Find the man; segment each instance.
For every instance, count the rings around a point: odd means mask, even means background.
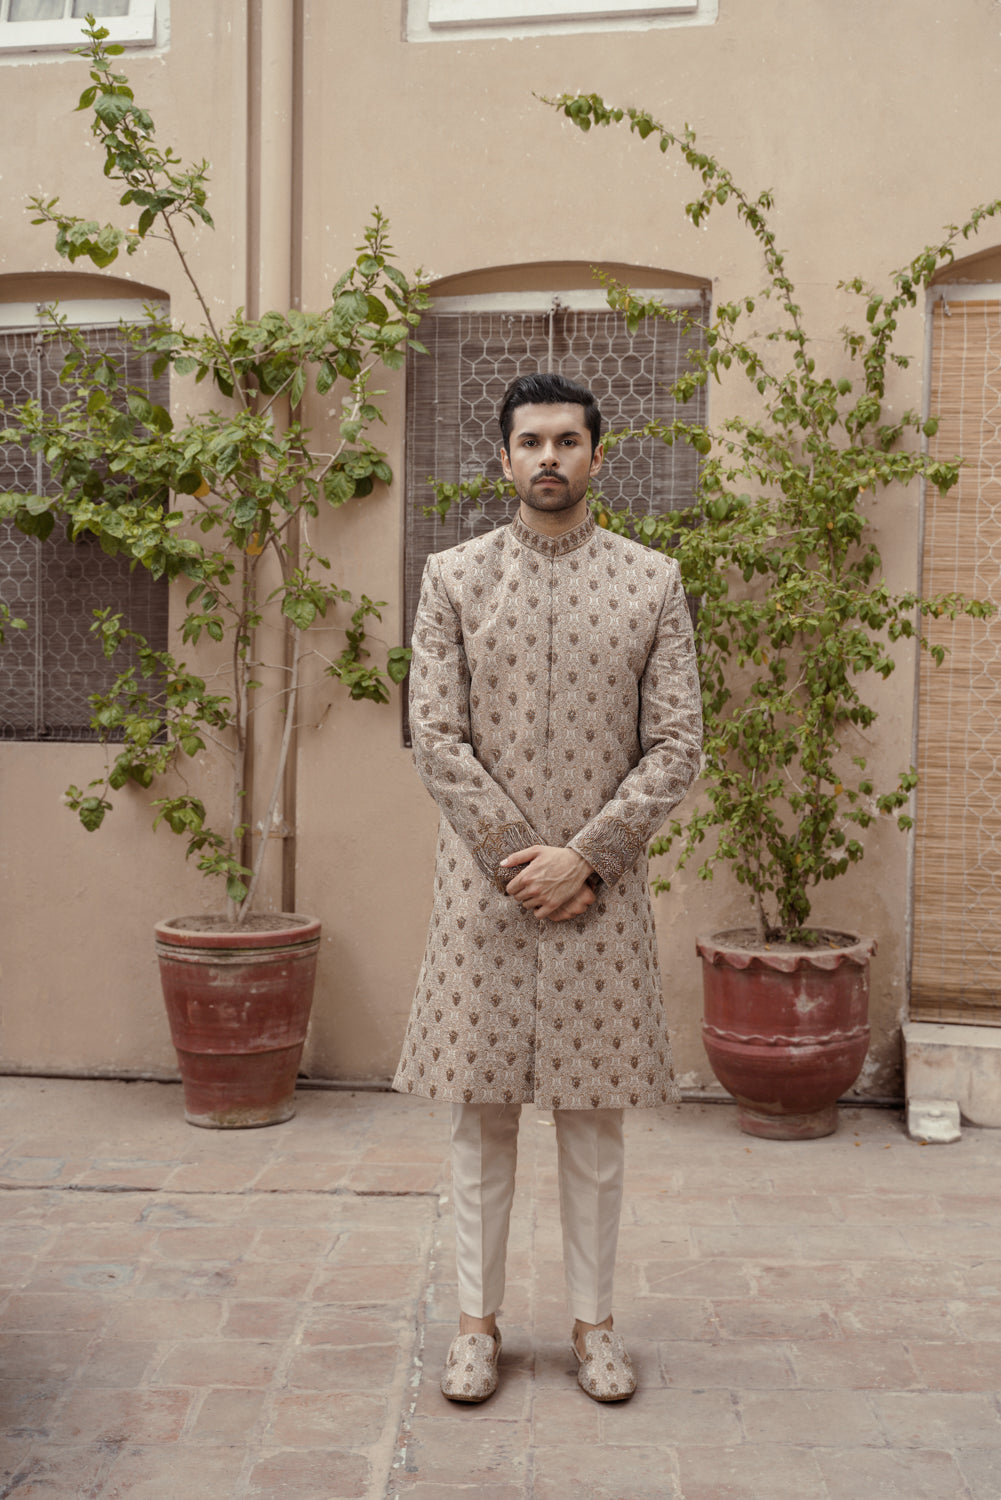
[[[645,865],[647,845],[698,772],[701,736],[700,696],[691,625],[676,562],[596,526],[587,506],[587,487],[602,465],[601,417],[591,392],[554,374],[514,380],[500,407],[501,463],[521,502],[515,522],[427,559],[413,640],[411,720],[417,770],[441,809],[433,910],[424,960],[394,1088],[452,1104],[452,1158],[460,1320],[442,1378],[442,1393],[457,1401],[482,1401],[496,1389],[506,1249],[521,1102],[552,1110],[556,1129],[565,1268],[580,1386],[596,1400],[624,1400],[636,1387],[624,1341],[612,1329],[612,1283],[622,1192],[624,1107],[659,1105],[675,1096]]]

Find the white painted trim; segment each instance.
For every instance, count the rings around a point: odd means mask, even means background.
[[[918,832],[917,807],[917,789],[911,789],[907,811],[913,822],[906,839],[906,872],[907,890],[905,921],[906,1004],[909,1016],[915,944],[916,887],[916,848]],[[933,328],[932,303],[939,299],[935,294],[946,289],[942,287],[930,290],[926,297],[924,329],[921,414],[923,423],[929,419],[931,400],[931,369],[933,354]],[[922,594],[927,512],[927,480],[922,476],[918,493],[919,502],[915,578],[914,587],[919,599]],[[916,647],[914,655],[911,743],[911,766],[917,768],[921,718],[921,649]],[[916,635],[920,637],[922,619],[920,608],[915,606],[914,623]],[[930,440],[922,432],[920,448],[927,455]]]
[[[513,39],[579,33],[603,33],[712,25],[718,18],[720,0],[580,0],[574,5],[568,0],[406,0],[405,40],[412,42],[457,42],[465,40]]]
[[[0,332],[35,330],[43,331],[52,327],[50,320],[44,316],[42,309],[48,305],[55,305],[71,326],[76,328],[99,327],[116,327],[123,321],[135,323],[143,320],[143,309],[149,299],[137,298],[103,299],[78,299],[49,304],[33,302],[0,303]],[[156,304],[166,314],[169,304]]]
[[[652,16],[697,11],[699,0],[677,0],[673,3],[665,3],[661,0],[428,0],[428,24],[432,27],[524,23],[548,20],[565,22],[584,19],[616,19],[620,17]]]
[[[7,54],[40,51],[69,51],[84,45],[82,18],[71,18],[56,20],[15,22],[8,20],[9,0],[0,0],[0,53]],[[129,16],[97,17],[98,24],[108,30],[110,42],[130,47],[151,46],[156,44],[157,0],[130,0]]]
[[[1001,283],[945,283],[934,286],[928,290],[928,305],[938,301],[956,302],[971,300],[1001,300]]]
[[[427,316],[469,312],[506,311],[514,313],[549,312],[554,306],[571,311],[610,311],[607,297],[601,289],[551,292],[513,292],[435,297]],[[647,299],[656,297],[671,306],[698,307],[704,294],[698,289],[666,287],[637,289],[637,294]]]

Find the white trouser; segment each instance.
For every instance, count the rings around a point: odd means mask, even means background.
[[[598,1324],[611,1314],[613,1278],[622,1196],[624,1153],[622,1109],[554,1110],[557,1144],[560,1205],[566,1284],[573,1318]],[[483,1318],[499,1310],[504,1296],[506,1251],[515,1180],[520,1104],[452,1104],[452,1176],[460,1311]]]

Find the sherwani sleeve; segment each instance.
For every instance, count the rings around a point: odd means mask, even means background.
[[[614,795],[570,841],[568,846],[581,854],[608,885],[613,885],[631,867],[692,783],[700,767],[702,735],[701,696],[692,625],[676,561],[668,559],[670,573],[653,643],[640,681],[639,736],[641,758],[620,784]]]
[[[443,584],[438,560],[433,553],[426,561],[412,642],[410,713],[416,770],[446,819],[465,842],[480,869],[503,892],[518,867],[500,870],[500,862],[508,855],[541,842],[531,824],[478,760],[471,739],[469,702],[470,676],[459,618]]]

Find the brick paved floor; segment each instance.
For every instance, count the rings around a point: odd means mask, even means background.
[[[599,1407],[577,1390],[566,1340],[551,1118],[525,1110],[505,1312],[502,1389],[484,1407],[458,1408],[441,1399],[436,1383],[455,1317],[445,1162],[447,1109],[386,1095],[303,1091],[295,1120],[267,1131],[196,1131],[183,1122],[178,1088],[148,1084],[2,1079],[0,1091],[0,1496],[204,1500],[460,1500],[960,1500],[1001,1500],[1001,1132],[966,1130],[960,1144],[926,1148],[907,1140],[895,1112],[845,1111],[838,1136],[812,1143],[768,1143],[741,1136],[729,1107],[689,1105],[630,1118],[627,1207],[621,1236],[617,1323],[629,1340],[643,1385],[628,1405]]]

